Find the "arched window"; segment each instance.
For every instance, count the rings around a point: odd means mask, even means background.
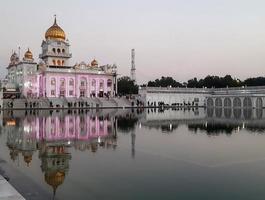
[[[239,97],[235,97],[237,98],[234,98],[233,103],[233,107],[241,107],[241,99]]]
[[[57,53],[61,53],[61,51],[58,47],[57,52]]]
[[[240,119],[241,117],[242,110],[240,108],[237,108],[233,109],[233,112],[235,119]],[[240,99],[239,98],[239,100],[240,100]]]
[[[252,109],[248,107],[243,109],[243,114],[245,119],[251,119],[252,115]]]
[[[208,107],[207,110],[207,117],[213,117],[214,109],[210,107]]]
[[[220,107],[216,108],[215,109],[215,113],[217,118],[221,118],[222,116],[222,108]]]
[[[215,106],[218,107],[222,107],[222,99],[220,98],[216,98],[215,102]]]
[[[263,109],[256,109],[256,115],[257,119],[261,119],[263,115]]]
[[[263,103],[262,98],[258,97],[260,98],[257,98],[256,103],[256,108],[261,109],[263,108]]]
[[[64,59],[62,62],[62,65],[64,65]]]
[[[230,98],[226,97],[224,100],[224,107],[230,108],[232,106],[232,102]]]
[[[56,49],[54,48],[52,49],[53,53],[56,53]]]
[[[59,60],[57,60],[57,65],[60,66],[61,65],[61,61]]]
[[[60,80],[60,97],[64,97],[65,95],[65,80],[66,79],[62,78]]]
[[[60,79],[60,85],[61,87],[65,86],[65,79],[61,78],[63,79]]]
[[[82,86],[86,86],[86,80],[82,79],[84,80],[81,80],[80,85]]]
[[[55,66],[56,65],[56,61],[54,59],[53,61],[53,65]]]
[[[214,103],[212,98],[208,98],[207,101],[207,107],[213,107]]]
[[[104,86],[104,80],[100,80],[100,88],[102,89]]]
[[[112,85],[112,81],[113,80],[109,79],[107,81],[107,87],[111,87]]]
[[[74,80],[72,79],[69,80],[69,85],[72,86],[74,86]]]
[[[252,101],[250,97],[245,97],[243,101],[243,105],[244,107],[248,107],[248,108],[252,107]]]
[[[224,108],[224,114],[225,118],[229,119],[230,118],[232,113],[232,109],[230,108]]]
[[[62,53],[65,53],[65,49],[62,49]]]
[[[51,85],[56,85],[56,81],[55,78],[52,78],[51,81]]]
[[[94,86],[95,88],[96,84],[96,80],[94,78],[92,81],[92,86]]]

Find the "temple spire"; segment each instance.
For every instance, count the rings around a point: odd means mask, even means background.
[[[54,25],[57,25],[56,13],[55,15],[54,13]]]

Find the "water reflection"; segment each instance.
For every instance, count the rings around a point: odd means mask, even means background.
[[[25,116],[25,118],[21,118],[5,117],[3,123],[3,130],[7,135],[7,143],[10,153],[10,157],[13,161],[17,160],[20,154],[23,156],[25,162],[29,167],[32,160],[33,154],[37,152],[41,161],[41,169],[44,174],[45,182],[53,188],[53,192],[55,196],[56,190],[64,181],[70,166],[71,154],[68,149],[73,148],[80,151],[89,151],[96,153],[101,148],[111,149],[115,150],[117,146],[116,119],[112,118],[108,115],[89,114],[75,115],[71,115],[57,114],[59,115],[43,116]]]
[[[161,132],[165,132],[170,133],[177,129],[181,125],[186,125],[190,131],[196,133],[199,131],[205,132],[209,135],[216,135],[224,133],[230,136],[233,132],[237,132],[242,129],[246,129],[255,132],[260,132],[265,130],[264,118],[263,109],[242,108],[220,107],[211,108],[196,110],[190,110],[176,111],[168,109],[161,112],[155,112],[147,111],[145,117],[141,120],[144,125],[150,128],[153,128],[161,130]]]
[[[168,109],[160,110],[156,109],[144,110],[95,111],[74,113],[64,112],[53,112],[35,113],[25,115],[24,113],[4,113],[1,129],[1,133],[7,136],[6,144],[8,148],[11,160],[15,162],[22,156],[26,166],[32,167],[34,162],[34,158],[39,160],[43,178],[55,196],[56,192],[60,186],[65,185],[65,180],[70,177],[69,172],[72,164],[72,170],[79,170],[73,167],[74,154],[73,149],[79,153],[84,152],[94,154],[100,151],[113,152],[118,155],[118,145],[126,148],[126,156],[135,161],[140,158],[144,160],[141,154],[145,147],[151,139],[153,132],[159,134],[161,140],[165,139],[168,143],[172,142],[164,138],[174,138],[179,128],[181,133],[185,132],[193,137],[202,133],[208,136],[231,135],[242,130],[247,130],[247,132],[263,133],[265,131],[264,114],[264,110],[260,109],[238,108],[216,108],[214,109],[190,109],[174,110]],[[155,140],[149,147],[155,146],[153,143],[160,144],[157,140]],[[120,145],[123,141],[127,141],[126,145]],[[137,134],[150,133],[143,136]],[[166,148],[167,143],[160,149]],[[173,151],[173,155],[177,152],[182,151]],[[122,135],[125,139],[120,139]],[[140,149],[138,154],[137,147]],[[180,144],[179,149],[182,148]]]

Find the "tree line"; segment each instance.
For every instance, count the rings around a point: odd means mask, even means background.
[[[232,76],[231,75],[227,75],[222,77],[216,76],[211,76],[209,75],[204,78],[200,79],[196,78],[191,79],[186,82],[181,83],[175,80],[171,77],[165,77],[163,76],[159,79],[157,79],[153,81],[148,81],[148,83],[142,86],[155,87],[170,87],[168,86],[175,87],[180,87],[197,88],[201,88],[205,87],[210,88],[217,88],[232,87],[253,86],[265,86],[265,77],[262,77],[248,78],[244,80],[243,81],[237,78],[232,78]]]

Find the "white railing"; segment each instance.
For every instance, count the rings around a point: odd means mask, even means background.
[[[253,94],[258,93],[258,94],[262,93],[265,94],[265,86],[253,86],[249,87],[244,87],[218,88],[184,88],[176,87],[178,88],[168,87],[141,87],[139,90],[141,94],[141,92],[144,93],[144,92],[153,93],[157,92],[159,93],[163,92],[168,93],[181,93],[179,92],[188,93],[201,93],[217,95],[220,94],[249,94],[249,93]]]

